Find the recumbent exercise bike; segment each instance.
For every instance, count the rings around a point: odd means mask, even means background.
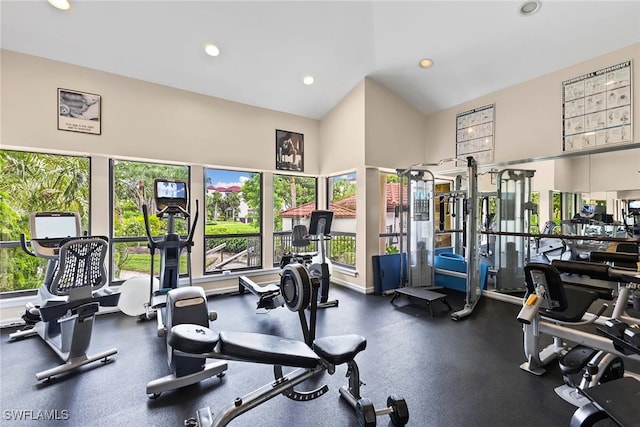
[[[580,391],[590,401],[576,410],[571,418],[570,427],[584,427],[596,425],[597,422],[607,419],[611,419],[622,426],[638,425],[640,421],[640,380],[630,377],[625,377],[600,384]],[[640,356],[640,329],[637,324],[631,326],[625,322],[616,319],[605,322],[604,327],[597,327],[598,332],[611,340],[614,347],[617,351],[625,355],[635,354]],[[640,272],[619,272],[620,280],[628,283],[626,289],[640,290]]]
[[[577,406],[583,405],[589,401],[583,394],[584,390],[621,378],[625,375],[624,358],[639,358],[632,352],[624,352],[610,340],[611,336],[617,334],[621,328],[618,324],[628,326],[622,319],[636,325],[628,330],[629,339],[640,343],[640,335],[631,336],[640,320],[623,315],[633,284],[628,283],[627,270],[617,269],[599,262],[582,262],[554,260],[552,264],[531,263],[524,267],[528,293],[517,319],[523,324],[525,354],[528,360],[520,367],[539,376],[545,372],[544,367],[558,356],[565,385],[555,390],[564,399]],[[569,274],[568,279],[577,281],[586,276],[604,283],[613,281],[616,286],[621,282],[612,316],[608,318],[601,317],[607,307],[604,303],[594,315],[587,311],[597,299],[613,299],[612,289],[564,283],[560,273]],[[620,259],[622,254],[599,252],[591,252],[591,259],[613,258]],[[599,335],[573,327],[597,323],[605,326],[597,328]],[[539,346],[539,339],[542,334],[553,336],[553,343],[541,350]],[[565,340],[578,344],[570,349],[566,348]],[[605,330],[611,332],[605,337],[601,336]]]
[[[40,305],[27,304],[24,319],[27,325],[25,329],[10,334],[10,340],[16,340],[38,334],[65,363],[36,374],[37,380],[48,380],[59,374],[66,373],[86,364],[100,360],[105,363],[118,351],[114,348],[92,355],[87,355],[92,333],[95,316],[100,306],[117,307],[120,295],[106,285],[108,280],[105,264],[105,259],[108,245],[106,236],[81,236],[80,219],[78,213],[58,212],[38,212],[30,215],[30,230],[32,251],[28,248],[25,235],[21,234],[21,247],[28,255],[48,259],[44,281],[38,291]]]
[[[366,348],[366,339],[358,334],[332,336],[316,339],[316,318],[320,280],[310,276],[307,269],[299,263],[284,266],[280,283],[280,289],[287,307],[299,315],[304,342],[266,334],[226,331],[216,332],[204,326],[184,323],[175,326],[168,332],[167,341],[179,357],[211,358],[274,365],[275,380],[242,397],[238,397],[230,406],[222,411],[214,418],[209,407],[198,410],[195,418],[184,421],[186,426],[225,426],[233,419],[280,394],[297,401],[310,401],[323,395],[329,390],[326,385],[307,391],[299,391],[295,389],[297,385],[323,372],[334,374],[337,365],[347,364],[348,385],[340,388],[340,395],[355,409],[359,424],[367,427],[376,426],[376,416],[388,414],[394,425],[404,426],[409,420],[408,408],[405,400],[393,394],[388,397],[386,408],[377,411],[370,400],[360,395],[361,380],[355,357]],[[180,288],[169,291],[169,298],[187,305],[202,304],[206,306],[206,302],[201,299],[194,301],[184,293],[188,288]],[[282,366],[297,368],[284,376]],[[306,307],[310,307],[308,317],[306,313]]]

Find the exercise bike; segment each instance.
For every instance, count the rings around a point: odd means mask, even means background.
[[[554,260],[551,265],[540,263],[531,263],[524,267],[528,293],[518,317],[523,326],[524,338],[524,348],[527,361],[521,365],[522,369],[537,375],[542,375],[547,364],[559,357],[565,385],[556,388],[556,393],[569,402],[578,407],[588,402],[581,392],[597,385],[616,380],[627,374],[624,368],[624,357],[636,358],[620,351],[611,341],[599,335],[574,328],[598,322],[608,326],[628,317],[622,315],[628,299],[630,283],[620,288],[616,300],[616,304],[611,318],[600,318],[607,307],[605,303],[594,315],[587,311],[598,298],[613,299],[612,289],[586,288],[582,286],[563,283],[560,272],[582,275],[605,282],[614,282],[616,287],[619,281],[624,281],[624,270],[615,269],[606,264],[589,262],[577,262]],[[539,338],[543,333],[553,336],[553,343],[541,350],[539,346]],[[603,256],[614,256],[619,259],[621,254],[591,253],[593,259]],[[569,350],[564,340],[578,344]],[[633,324],[634,319],[628,319]],[[639,319],[634,320],[637,325]]]
[[[151,270],[148,300],[144,305],[144,312],[139,318],[150,319],[155,316],[157,321],[157,335],[166,338],[166,333],[174,326],[183,323],[195,324],[207,327],[216,317],[215,313],[209,313],[206,306],[206,296],[201,288],[192,286],[191,261],[191,249],[193,245],[193,237],[198,218],[198,203],[187,237],[183,238],[175,230],[175,218],[191,219],[187,210],[188,200],[187,182],[157,179],[154,182],[154,197],[158,211],[157,218],[167,218],[167,233],[160,237],[153,237],[150,228],[148,207],[144,204],[142,208],[151,259]],[[222,377],[227,369],[226,362],[206,363],[206,358],[186,358],[176,354],[171,346],[167,344],[167,356],[171,374],[149,382],[146,388],[147,395],[155,400],[163,392],[176,389],[193,384],[214,376]],[[179,276],[181,253],[186,250],[189,286],[179,288]],[[154,256],[157,250],[160,256],[159,290],[154,288]],[[171,294],[171,290],[181,290],[177,293]]]
[[[571,417],[570,427],[580,427],[593,426],[597,422],[607,419],[613,420],[622,426],[637,425],[640,418],[640,381],[632,377],[623,377],[580,390],[588,402],[577,409]],[[597,328],[599,333],[612,340],[613,347],[623,354],[628,355],[633,354],[640,355],[640,328],[618,320],[606,321],[605,326]],[[633,285],[634,289],[640,289],[640,273],[622,273],[621,278]],[[588,376],[592,372],[587,371]]]
[[[330,234],[333,212],[326,210],[316,210],[311,212],[309,230],[305,225],[299,224],[292,229],[292,244],[298,251],[283,255],[280,265],[281,269],[287,265],[295,263],[302,265],[307,269],[310,277],[319,279],[320,290],[317,308],[337,307],[339,300],[329,300],[330,274],[329,262],[326,253],[326,244],[331,238]],[[239,294],[243,294],[248,290],[259,298],[256,308],[272,309],[284,306],[285,303],[278,284],[274,283],[265,285],[258,285],[245,275],[239,277]],[[304,248],[310,246],[312,242],[318,242],[319,253],[300,252],[300,248]],[[319,262],[314,262],[314,256],[319,255]]]
[[[100,360],[105,363],[118,351],[114,348],[92,355],[87,355],[92,333],[95,316],[101,306],[117,306],[120,295],[107,286],[108,278],[104,264],[108,247],[107,238],[102,236],[81,236],[80,219],[78,214],[62,212],[39,212],[30,215],[30,230],[32,251],[28,248],[25,235],[21,234],[21,247],[28,255],[48,259],[44,282],[38,292],[40,305],[27,304],[24,317],[27,327],[10,335],[10,339],[15,340],[31,336],[38,335],[46,342],[65,363],[36,374],[37,380],[48,380],[59,374],[66,373],[89,363]]]
[[[376,426],[376,416],[389,415],[393,424],[401,427],[409,421],[409,411],[405,400],[394,394],[388,396],[386,408],[376,410],[372,402],[360,395],[361,382],[355,357],[366,348],[366,338],[353,334],[327,337],[316,339],[316,318],[320,280],[316,277],[312,278],[304,266],[296,263],[285,266],[282,273],[280,287],[286,305],[290,310],[298,313],[303,334],[304,342],[271,335],[244,332],[224,331],[218,333],[200,325],[181,324],[173,327],[168,333],[168,343],[179,356],[200,358],[204,357],[273,365],[275,380],[244,396],[236,398],[232,404],[214,417],[209,407],[198,410],[196,416],[185,421],[185,425],[192,427],[201,426],[224,426],[240,415],[281,394],[292,400],[306,402],[320,397],[328,391],[326,384],[310,391],[295,390],[297,385],[324,372],[333,374],[339,365],[346,364],[349,383],[339,389],[340,396],[354,408],[360,425],[368,427]],[[297,368],[291,372],[283,375],[283,366]],[[183,289],[169,291],[171,296]],[[307,318],[306,307],[310,307]]]

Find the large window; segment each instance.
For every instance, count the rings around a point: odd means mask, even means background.
[[[262,174],[253,172],[234,171],[217,169],[205,169],[205,264],[205,273],[219,273],[226,270],[238,270],[262,267],[261,213],[262,207]]]
[[[402,210],[399,205],[400,201],[400,188],[401,186],[400,179],[397,174],[387,173],[381,172],[381,176],[385,179],[381,183],[382,187],[382,194],[385,194],[385,198],[380,205],[380,209],[383,209],[385,221],[380,223],[379,232],[380,243],[379,244],[379,254],[393,254],[399,252],[400,244],[400,239],[405,238],[405,234],[400,229],[400,217]],[[404,197],[406,200],[406,177],[403,183],[403,191]],[[406,224],[406,217],[402,223]]]
[[[332,238],[329,242],[329,256],[331,261],[336,264],[355,268],[356,257],[356,172],[351,173],[328,178],[328,190],[327,192],[329,209],[334,212],[334,217],[331,232]]]
[[[0,292],[6,292],[36,289],[41,285],[44,278],[46,260],[29,256],[20,248],[19,240],[22,232],[29,240],[29,217],[32,212],[45,211],[68,211],[80,213],[83,230],[87,230],[89,221],[90,179],[90,159],[83,157],[0,150],[0,233],[1,237],[0,248]]]
[[[115,160],[112,160],[113,227],[111,247],[112,267],[112,280],[125,280],[130,277],[149,274],[151,261],[150,254],[148,247],[142,210],[142,205],[146,205],[149,210],[149,218],[152,235],[159,236],[167,231],[167,221],[157,218],[154,197],[154,180],[158,178],[182,180],[189,182],[189,167],[183,166]],[[189,225],[188,221],[181,219],[175,219],[175,231],[182,236],[186,236]],[[180,274],[187,274],[186,258],[182,256]],[[157,251],[154,263],[155,274],[159,273],[159,255]]]
[[[290,252],[295,252],[296,249],[292,247],[291,242],[292,230],[295,225],[300,224],[303,219],[309,219],[310,212],[317,208],[316,202],[317,184],[317,178],[285,175],[274,175],[273,180],[274,232],[273,236],[274,254],[273,253],[274,266],[279,264],[283,254]]]

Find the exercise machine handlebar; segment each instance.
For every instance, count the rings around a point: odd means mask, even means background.
[[[187,246],[187,250],[190,252],[193,245],[193,237],[195,233],[195,230],[199,215],[199,202],[197,199],[195,202],[196,208],[195,212],[188,235],[186,240],[189,244]]]
[[[151,231],[149,220],[149,211],[147,205],[142,205],[142,209],[148,243],[152,256],[155,251],[164,241],[163,237],[158,238],[154,238]],[[193,237],[195,233],[195,230],[199,216],[199,202],[197,199],[195,203],[196,210],[188,233],[185,239],[180,238],[180,242],[190,251],[193,244]],[[179,214],[186,219],[190,218],[190,214],[179,206],[168,206],[157,214],[160,219],[164,214],[168,214],[170,218],[174,215]],[[174,207],[178,210],[175,212],[171,211]]]
[[[31,250],[28,246],[26,240],[26,235],[23,233],[21,233],[20,238],[20,244],[23,251],[29,255],[35,257],[37,257],[36,253]]]

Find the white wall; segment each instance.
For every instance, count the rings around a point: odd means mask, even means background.
[[[2,122],[1,137],[2,145],[26,148],[165,161],[194,164],[217,165],[254,170],[273,170],[275,166],[275,129],[283,129],[303,133],[305,137],[305,173],[316,174],[320,172],[319,122],[315,120],[254,107],[89,69],[8,51],[1,50],[2,68]],[[57,88],[64,88],[102,95],[102,134],[98,136],[57,130]]]
[[[636,104],[640,98],[640,44],[635,44],[593,59],[484,96],[448,109],[427,116],[425,120],[425,132],[424,139],[426,160],[430,162],[455,156],[455,118],[456,114],[485,105],[495,103],[495,163],[538,158],[562,154],[562,82],[578,76],[629,60],[634,60],[633,94]],[[639,143],[640,108],[635,108],[633,113],[635,126],[634,141]]]
[[[270,177],[275,165],[275,129],[291,130],[305,134],[305,173],[324,177],[339,173],[356,171],[358,175],[357,245],[366,251],[358,251],[356,277],[333,271],[337,280],[364,289],[372,289],[371,256],[378,253],[378,228],[380,221],[378,168],[395,168],[426,161],[434,161],[455,156],[455,114],[489,103],[496,103],[495,162],[501,162],[553,156],[561,153],[561,82],[570,78],[631,59],[635,60],[634,77],[634,94],[636,102],[640,99],[640,43],[477,99],[425,117],[382,85],[366,78],[357,85],[320,121],[253,107],[58,62],[2,50],[0,145],[5,148],[93,155],[93,166],[104,177],[92,182],[93,231],[108,232],[108,158],[113,157],[190,164],[194,166],[194,185],[201,185],[201,169],[205,166],[265,171],[265,194],[270,194]],[[102,94],[102,132],[100,136],[60,131],[56,127],[58,87]],[[638,150],[612,154],[593,176],[584,175],[583,159],[555,165],[555,189],[563,184],[576,189],[576,182],[626,182],[629,189],[640,188],[640,176],[621,169],[609,173],[611,163],[633,168],[640,164]],[[640,108],[634,110],[635,142],[639,142]],[[322,178],[319,187],[320,207],[324,204],[324,187]],[[272,231],[271,219],[265,218],[265,237]],[[194,266],[194,272],[201,275],[202,268]],[[270,243],[265,240],[264,250],[268,251]],[[265,206],[264,212],[270,212],[270,206]]]
[[[364,214],[365,198],[361,196],[363,181],[361,170],[356,167],[363,164],[365,159],[365,114],[364,109],[365,85],[363,80],[351,90],[324,118],[320,124],[320,132],[322,144],[321,165],[321,173],[325,177],[355,170],[357,174],[356,217],[356,245],[357,251],[356,271],[360,273],[351,274],[336,268],[333,269],[332,280],[347,286],[363,289],[365,276],[361,274],[363,265],[360,259],[361,252],[358,248],[364,248],[365,235],[360,218]],[[326,194],[320,200],[320,207],[326,201]],[[352,226],[349,231],[354,231]]]
[[[423,139],[424,131],[424,115],[393,92],[370,78],[365,78],[365,165],[369,167],[398,168],[405,168],[413,164],[423,161],[424,155]]]
[[[352,171],[357,165],[364,164],[365,158],[365,113],[364,108],[365,86],[363,80],[351,90],[323,119],[320,123],[321,154],[319,152],[320,162],[320,174],[327,176],[346,171]]]
[[[91,155],[93,175],[91,193],[92,212],[91,225],[92,233],[109,235],[109,158],[122,158],[192,165],[192,188],[204,188],[203,167],[219,167],[266,171],[264,178],[265,194],[272,194],[272,171],[275,167],[275,129],[296,131],[305,135],[305,174],[319,175],[322,148],[319,142],[319,121],[254,107],[149,83],[112,74],[0,49],[1,71],[1,108],[0,148]],[[64,88],[102,95],[102,135],[92,135],[57,130],[57,88]],[[264,238],[265,268],[272,265],[272,240]],[[194,277],[203,276],[202,260],[197,255],[192,257]],[[196,229],[194,254],[203,243],[204,221]],[[264,223],[265,236],[271,236],[273,225],[271,216]],[[265,200],[263,212],[271,212],[271,200]],[[211,286],[231,286],[231,282]]]

